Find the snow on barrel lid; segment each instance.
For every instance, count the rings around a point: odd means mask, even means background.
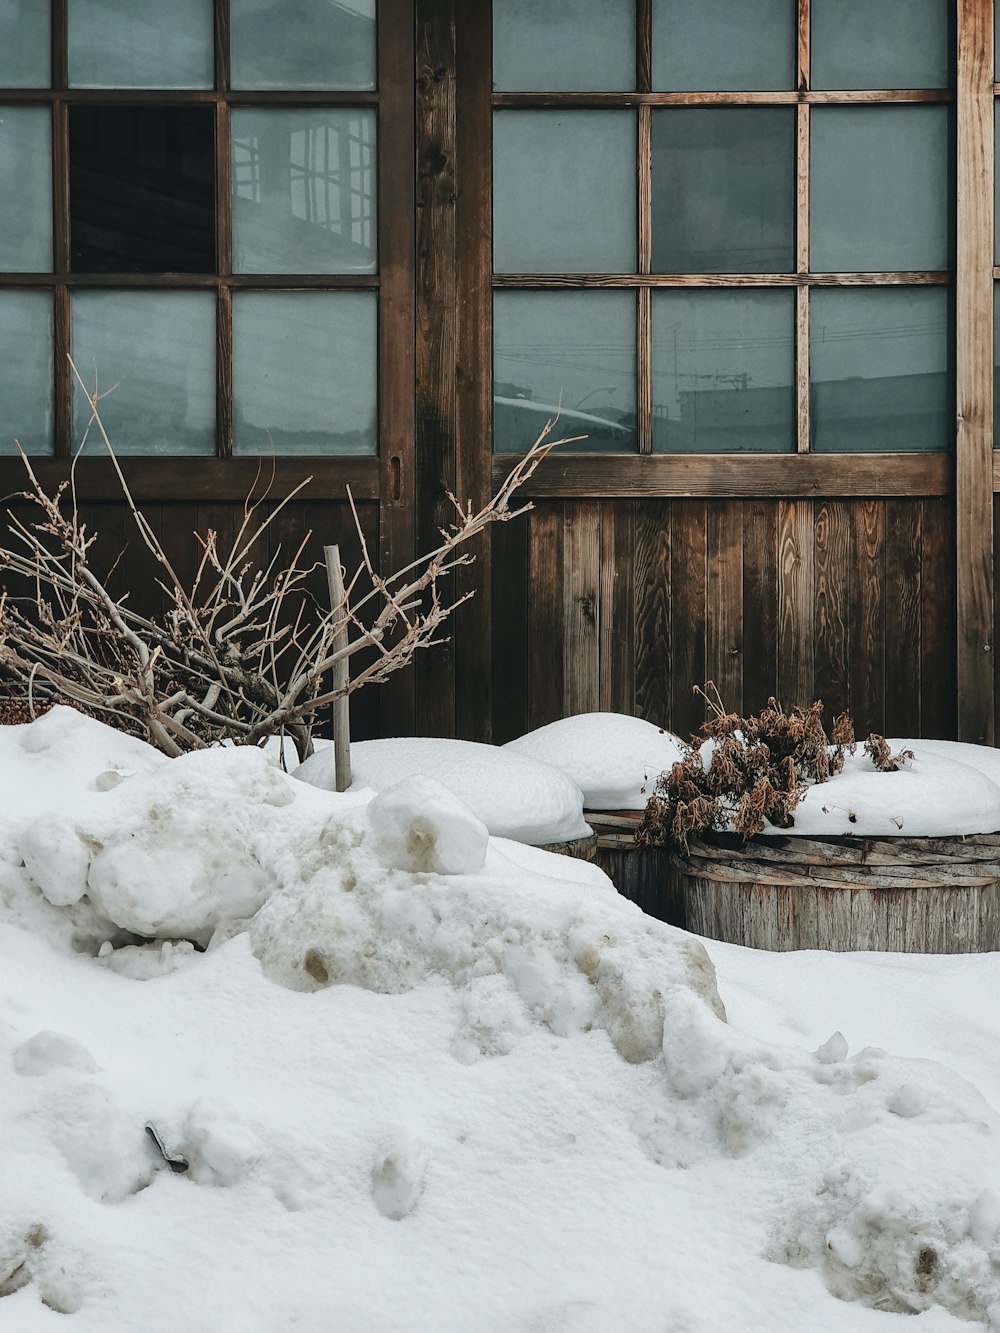
[[[611,712],[590,712],[555,721],[508,743],[503,750],[545,762],[561,769],[583,791],[585,808],[596,810],[624,810],[643,809],[654,790],[657,777],[683,757],[680,738],[654,724],[637,717]]]
[[[444,738],[395,738],[351,743],[353,790],[367,787],[379,792],[410,776],[431,776],[462,800],[486,826],[492,835],[534,845],[564,842],[587,836],[592,832],[582,817],[583,797],[577,786],[558,767],[491,745]],[[292,776],[319,788],[332,789],[334,785],[334,763],[329,748],[317,752],[295,770]]]

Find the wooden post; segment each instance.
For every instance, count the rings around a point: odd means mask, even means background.
[[[336,791],[345,792],[352,784],[350,752],[350,734],[349,701],[346,691],[349,678],[349,663],[346,657],[333,666],[333,689],[345,691],[333,704],[333,730]],[[347,603],[338,544],[323,546],[329,591],[331,610],[335,612]],[[348,646],[348,630],[346,619],[333,640],[334,651],[338,652]]]

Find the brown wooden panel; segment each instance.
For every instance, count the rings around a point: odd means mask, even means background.
[[[563,566],[564,620],[566,636],[564,710],[566,716],[598,709],[600,694],[600,667],[601,509],[596,500],[565,504],[563,515]]]
[[[794,497],[931,496],[949,494],[953,488],[954,460],[946,454],[828,455],[819,454],[773,455],[580,455],[556,450],[544,461],[521,492],[531,497],[607,497],[636,498],[662,496],[716,497]],[[515,455],[494,455],[493,484],[499,486],[517,460]]]
[[[744,572],[743,503],[731,501],[709,501],[707,508],[706,659],[705,674],[716,683],[727,709],[743,712],[743,676]]]
[[[751,712],[758,712],[777,689],[777,651],[778,637],[777,592],[778,547],[777,526],[778,505],[773,500],[754,500],[745,503],[743,509],[744,550],[744,599],[743,686],[745,707]]]
[[[670,673],[671,715],[666,725],[685,736],[698,731],[704,720],[705,712],[702,700],[693,693],[693,687],[704,685],[706,678],[707,505],[704,500],[675,501],[671,508],[671,640]]]
[[[813,662],[813,633],[815,602],[814,583],[814,536],[812,506],[808,501],[784,501],[778,505],[778,696],[785,706],[807,705],[813,701],[815,690]]]
[[[885,507],[885,731],[894,736],[917,735],[920,731],[920,681],[922,656],[921,629],[921,507],[918,502],[889,501]]]
[[[850,706],[849,669],[850,646],[849,610],[852,591],[850,548],[850,506],[842,501],[822,501],[815,505],[815,695],[825,703],[828,720]]]
[[[565,711],[563,686],[565,629],[563,595],[563,504],[550,502],[540,506],[529,515],[528,562],[528,684],[528,727],[532,729],[562,717]]]
[[[661,726],[674,727],[671,712],[671,666],[672,650],[671,607],[671,503],[667,501],[647,501],[636,504],[634,524],[635,537],[632,592],[634,611],[634,670],[635,710],[638,715]]]
[[[492,669],[494,685],[493,694],[493,740],[500,745],[528,731],[528,684],[527,679],[528,623],[527,613],[529,516],[525,515],[513,521],[499,524],[493,538],[493,588]]]
[[[598,707],[603,710],[630,714],[634,712],[635,684],[634,674],[635,646],[633,586],[634,504],[626,500],[604,503],[601,512],[601,531],[599,611],[600,646]]]
[[[955,597],[954,506],[949,498],[922,501],[921,592],[921,647],[920,712],[921,736],[951,738],[956,735],[957,718],[955,645],[956,639]]]
[[[854,572],[850,624],[850,694],[852,714],[858,734],[864,736],[870,731],[884,731],[885,682],[884,677],[884,631],[885,615],[884,592],[884,507],[873,500],[851,505],[851,537]]]

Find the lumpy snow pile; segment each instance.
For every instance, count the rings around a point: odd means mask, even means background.
[[[0,1236],[0,1331],[326,1333],[333,1328],[378,1333],[607,1333],[712,1333],[732,1329],[795,1333],[872,1333],[906,1312],[925,1331],[1000,1324],[1000,1059],[986,999],[1000,980],[996,959],[974,959],[960,1033],[939,1014],[962,994],[957,959],[926,960],[926,978],[909,971],[899,1023],[923,1056],[955,1053],[966,1078],[931,1059],[893,1057],[865,1038],[869,1024],[893,1025],[885,990],[868,1017],[863,976],[850,972],[840,992],[827,969],[822,996],[800,1016],[778,961],[720,947],[734,1001],[728,1016],[703,944],[640,913],[595,867],[492,836],[484,819],[433,776],[421,775],[372,793],[342,796],[290,779],[257,750],[216,750],[171,760],[80,715],[58,708],[29,726],[0,728]],[[918,1029],[920,1011],[938,1012],[939,1033]]]

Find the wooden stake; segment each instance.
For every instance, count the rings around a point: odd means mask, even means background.
[[[349,678],[349,665],[346,656],[333,666],[333,689],[345,691],[333,704],[333,730],[336,791],[345,792],[352,784],[352,776],[350,754],[350,733],[349,700],[346,692]],[[335,612],[346,604],[346,596],[338,544],[323,546],[331,608]],[[333,643],[334,653],[348,647],[348,632],[346,618]]]

